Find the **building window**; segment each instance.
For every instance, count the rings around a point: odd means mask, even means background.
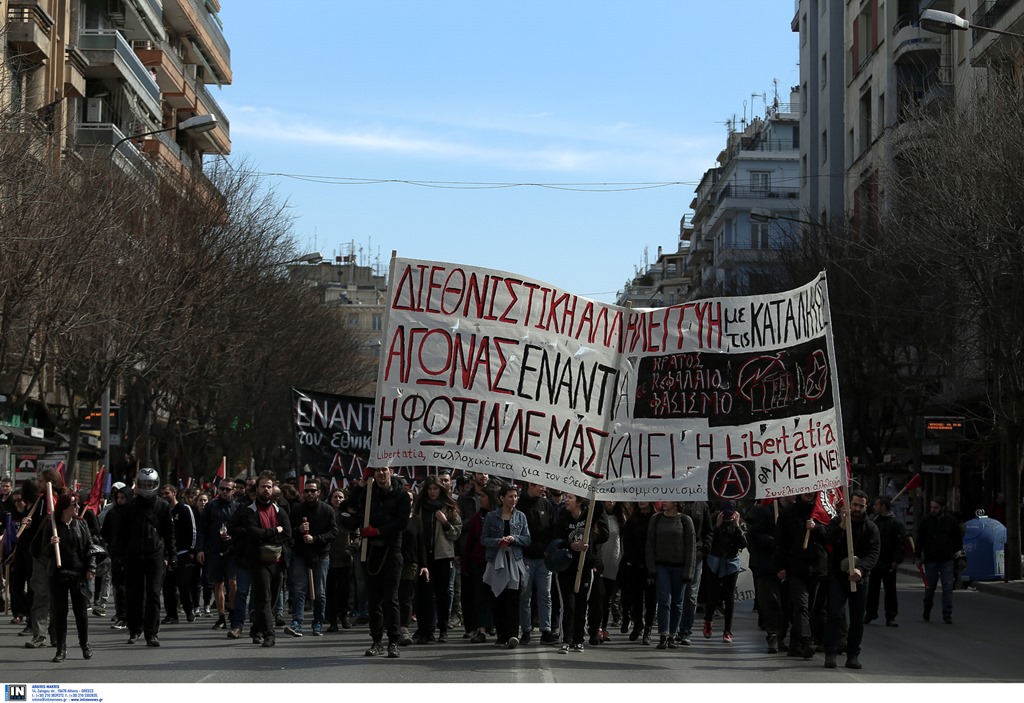
[[[821,76],[821,86],[823,90],[826,87],[828,82],[828,64],[827,53],[822,55],[821,60],[821,66],[820,70]]]
[[[753,249],[769,249],[769,243],[770,223],[762,223],[752,222],[750,232],[750,241],[749,246]]]
[[[872,142],[873,132],[872,115],[871,111],[872,107],[872,98],[871,91],[869,90],[860,98],[859,105],[859,117],[860,139],[859,149],[858,153],[862,153],[868,149]]]
[[[771,190],[771,172],[763,171],[754,171],[750,173],[750,187],[752,191],[761,191],[766,192]]]
[[[374,314],[372,317],[372,331],[377,332],[382,331],[382,314]]]
[[[800,106],[801,104],[801,114],[806,116],[808,108],[808,102],[810,102],[808,91],[808,85],[806,82],[802,84]]]
[[[820,143],[821,159],[821,163],[824,164],[827,162],[828,146],[828,137],[827,130],[823,130],[821,133]]]

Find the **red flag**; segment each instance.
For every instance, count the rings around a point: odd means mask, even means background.
[[[222,456],[222,460],[217,469],[215,475],[215,483],[218,483],[222,480],[226,478],[226,456]]]
[[[92,510],[95,515],[98,515],[101,509],[102,495],[102,491],[104,484],[104,476],[106,472],[106,467],[102,465],[94,478],[93,484],[86,502],[82,510],[83,515],[88,510]]]
[[[306,479],[305,474],[301,474],[298,478],[298,489],[299,493],[302,493],[304,489]]]
[[[922,485],[922,477],[919,473],[913,475],[904,488],[903,491],[908,491],[916,489]]]
[[[844,504],[843,490],[840,486],[836,488],[828,489],[819,492],[811,516],[816,521],[823,524],[829,524],[833,518],[838,515]]]
[[[65,487],[67,485],[66,470],[66,465],[64,461],[59,461],[55,469],[55,470],[61,479],[61,487]]]

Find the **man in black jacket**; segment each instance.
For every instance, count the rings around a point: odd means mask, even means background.
[[[941,497],[934,497],[929,504],[930,513],[923,518],[919,526],[918,537],[915,547],[915,559],[918,564],[923,563],[928,586],[925,592],[924,601],[923,619],[929,622],[938,580],[941,578],[942,592],[942,611],[943,619],[946,624],[952,624],[952,600],[954,561],[956,553],[962,550],[962,533],[957,520],[945,511],[945,500]]]
[[[166,615],[161,624],[175,624],[179,621],[178,614],[179,601],[188,622],[193,622],[195,618],[193,597],[194,573],[197,538],[197,522],[191,506],[178,500],[178,489],[169,483],[161,488],[160,496],[169,504],[176,544],[176,556],[169,563],[163,587],[164,603]]]
[[[176,544],[169,504],[157,495],[159,476],[153,468],[141,468],[136,476],[134,489],[135,495],[128,504],[123,524],[118,525],[117,548],[125,566],[126,612],[129,635],[128,644],[134,644],[140,635],[144,635],[148,646],[160,647],[158,636],[160,621],[159,611],[161,590],[167,567],[176,557]]]
[[[520,623],[522,634],[519,644],[527,644],[531,641],[532,621],[532,606],[536,594],[537,621],[542,643],[554,643],[557,639],[552,633],[552,575],[545,564],[545,550],[553,539],[555,522],[555,507],[547,497],[545,486],[529,482],[522,492],[517,508],[526,516],[531,542],[523,548],[523,556],[527,566],[527,579],[520,592]]]
[[[292,603],[292,617],[290,625],[285,628],[285,632],[296,637],[302,636],[302,624],[307,593],[312,575],[314,608],[313,612],[312,633],[315,637],[322,635],[326,608],[326,584],[331,544],[339,536],[335,510],[321,499],[320,483],[316,479],[305,481],[301,501],[294,505],[290,516],[293,527],[293,541],[289,583]]]
[[[354,526],[360,530],[360,538],[369,542],[365,562],[366,574],[366,586],[372,643],[365,656],[382,656],[385,652],[382,642],[386,630],[388,639],[387,657],[399,658],[400,617],[398,591],[403,562],[401,551],[403,533],[409,520],[411,506],[409,496],[389,467],[375,467],[372,478],[363,489],[355,492],[350,502]],[[364,526],[366,490],[372,491],[368,525]]]
[[[788,656],[813,657],[812,631],[819,627],[823,630],[823,623],[815,623],[816,627],[812,627],[811,604],[818,600],[827,571],[826,528],[811,517],[818,495],[817,491],[803,494],[790,506],[781,512],[775,531],[775,566],[777,578],[787,586],[791,615],[791,635]]]
[[[842,514],[833,519],[828,528],[827,541],[830,550],[828,585],[828,615],[825,634],[825,668],[835,668],[844,607],[849,607],[849,626],[846,648],[847,659],[845,666],[852,669],[862,669],[859,658],[864,626],[864,609],[868,576],[878,562],[879,550],[879,535],[877,526],[867,518],[867,496],[863,491],[855,490],[850,495],[849,514],[851,525],[854,564],[849,564],[849,556],[846,518]]]
[[[895,620],[898,613],[898,603],[896,589],[896,577],[899,564],[904,561],[905,541],[905,534],[902,524],[891,514],[891,499],[886,496],[879,496],[874,503],[874,521],[879,530],[880,550],[878,561],[869,579],[865,621],[865,625],[878,618],[880,592],[883,585],[885,589],[884,607],[886,626],[899,627]]]
[[[778,578],[774,567],[775,545],[775,526],[776,520],[775,507],[758,502],[748,512],[745,518],[749,553],[749,567],[754,579],[755,597],[761,626],[766,634],[768,653],[777,653],[785,636],[788,625],[788,618],[783,606],[784,601],[782,585]],[[777,498],[780,512],[792,503],[791,497]]]
[[[212,629],[227,629],[227,613],[231,608],[235,598],[236,582],[236,564],[230,553],[232,545],[227,527],[237,506],[233,499],[234,482],[222,478],[217,487],[217,495],[209,501],[200,517],[197,538],[197,562],[206,566],[206,578],[213,588],[215,606],[217,607],[218,618]]]

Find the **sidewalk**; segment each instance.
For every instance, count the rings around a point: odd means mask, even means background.
[[[1020,600],[1024,600],[1024,580],[1006,581],[982,581],[972,582],[968,588],[982,593]],[[920,583],[920,575],[913,563],[904,563],[899,566],[899,571],[902,575],[913,578]]]

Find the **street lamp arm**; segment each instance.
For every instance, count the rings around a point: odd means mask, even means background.
[[[1024,34],[975,25],[973,25],[967,20],[951,12],[929,9],[922,12],[919,21],[919,25],[923,30],[934,33],[946,35],[954,31],[966,31],[970,29],[1006,36],[1024,39]]]
[[[216,116],[212,115],[198,115],[182,121],[178,125],[130,135],[124,137],[114,144],[111,151],[111,156],[114,154],[120,145],[129,140],[167,132],[175,130],[182,131],[189,131],[195,133],[200,133],[209,131],[215,128],[218,122]]]
[[[129,135],[122,138],[113,145],[111,151],[111,155],[116,152],[119,146],[127,141],[170,131],[176,129],[176,127],[168,127],[160,129]]]

